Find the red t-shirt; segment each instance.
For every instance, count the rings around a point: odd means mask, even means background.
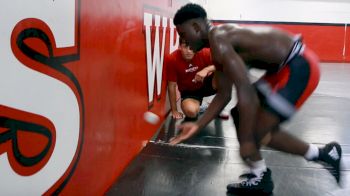
[[[182,56],[181,51],[178,49],[166,57],[165,61],[166,65],[167,80],[169,81],[176,82],[178,86],[179,91],[192,91],[200,89],[203,85],[203,83],[199,82],[196,83],[192,82],[197,72],[208,66],[213,64],[211,60],[210,50],[205,48],[200,51],[196,53],[190,62],[185,61]]]

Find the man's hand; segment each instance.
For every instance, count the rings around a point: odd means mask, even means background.
[[[172,117],[175,119],[182,119],[183,117],[183,113],[176,111],[172,111]]]
[[[203,82],[206,76],[207,78],[208,74],[208,70],[204,68],[205,69],[200,70],[202,71],[197,72],[193,80],[193,82]]]
[[[175,145],[190,138],[196,134],[199,130],[199,128],[197,124],[195,123],[187,122],[189,123],[185,123],[179,126],[180,130],[180,134],[170,139],[170,145]]]

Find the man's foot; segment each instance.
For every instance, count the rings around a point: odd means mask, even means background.
[[[229,114],[225,109],[223,110],[222,110],[220,114],[216,117],[221,119],[224,120],[228,120],[229,118]],[[203,114],[208,108],[210,103],[209,102],[206,102],[202,103],[202,104],[199,109],[199,114]]]
[[[206,102],[203,102],[201,106],[199,108],[199,114],[203,114],[207,109],[208,108],[210,103]]]
[[[244,180],[238,183],[234,183],[230,184],[227,185],[227,192],[240,195],[244,194],[245,195],[270,195],[273,191],[274,185],[272,181],[271,175],[271,171],[272,170],[268,169],[259,176],[254,175],[256,174],[250,173],[244,174],[239,177],[241,178],[245,178]]]
[[[332,142],[327,144],[322,148],[320,148],[319,152],[319,156],[317,160],[314,161],[320,162],[324,165],[327,170],[334,176],[338,184],[339,183],[340,183],[341,174],[340,161],[341,163],[342,151],[341,147],[338,143],[334,142]]]

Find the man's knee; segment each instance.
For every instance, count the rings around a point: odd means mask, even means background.
[[[271,132],[269,132],[260,140],[259,144],[264,146],[268,146],[269,142],[270,144],[271,138]]]
[[[194,118],[197,116],[198,112],[197,110],[188,109],[184,109],[183,111],[185,115],[185,116],[189,117]]]
[[[191,117],[192,118],[196,117],[199,111],[199,103],[198,101],[194,101],[184,100],[182,103],[182,111],[184,112],[185,116]]]

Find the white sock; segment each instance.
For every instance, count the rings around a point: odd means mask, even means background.
[[[256,176],[260,176],[261,174],[262,173],[266,171],[267,171],[267,167],[264,159],[257,161],[251,163],[251,169],[250,167],[252,174],[253,172]]]
[[[310,144],[308,149],[304,156],[305,159],[309,161],[314,160],[312,159],[318,158],[319,154],[319,149],[316,145],[312,144]]]

